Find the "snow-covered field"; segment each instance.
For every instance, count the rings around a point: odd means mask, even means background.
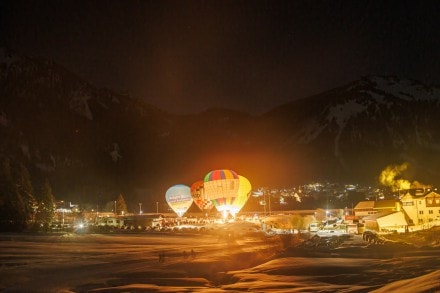
[[[309,254],[281,251],[282,244],[274,238],[267,239],[256,233],[242,233],[223,231],[218,234],[160,233],[118,234],[65,234],[43,235],[19,234],[0,234],[0,291],[5,292],[235,292],[239,291],[262,292],[388,292],[396,291],[409,292],[440,292],[440,249],[430,249],[393,252],[388,246],[389,253],[376,253],[362,245],[362,239],[341,249]]]

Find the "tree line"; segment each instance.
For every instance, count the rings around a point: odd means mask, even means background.
[[[32,178],[29,171],[22,163],[13,160],[7,157],[0,157],[0,231],[22,231],[30,229],[35,229],[48,228],[53,218],[55,212],[54,199],[51,186],[48,180],[40,172],[34,171]]]

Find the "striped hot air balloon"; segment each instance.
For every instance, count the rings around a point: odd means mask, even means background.
[[[206,198],[210,200],[219,212],[227,212],[231,210],[238,195],[239,185],[239,178],[236,172],[229,170],[215,170],[210,172],[205,176],[204,181],[204,186],[205,194]]]

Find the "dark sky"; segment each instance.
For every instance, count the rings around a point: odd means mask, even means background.
[[[116,1],[20,1],[0,1],[1,44],[26,55],[35,55],[53,60],[98,87],[107,87],[121,93],[126,93],[171,112],[178,113],[198,112],[210,107],[221,107],[235,109],[257,114],[292,100],[321,92],[347,83],[369,74],[394,75],[416,79],[429,84],[440,84],[440,1],[286,1],[130,1],[126,0]]]

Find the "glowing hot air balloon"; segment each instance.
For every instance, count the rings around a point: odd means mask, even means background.
[[[246,203],[249,198],[251,194],[251,188],[252,190],[251,184],[247,178],[243,176],[239,175],[238,174],[239,180],[239,187],[236,199],[230,209],[231,214],[234,216],[241,210]]]
[[[171,187],[166,191],[165,197],[168,204],[180,218],[190,207],[193,201],[191,194],[190,188],[185,185],[179,184]]]
[[[210,200],[205,196],[204,185],[204,181],[202,180],[198,180],[200,181],[197,181],[191,185],[191,194],[194,201],[197,206],[203,211],[207,211],[211,210],[214,206]]]
[[[218,211],[224,214],[231,211],[234,203],[237,197],[239,188],[239,178],[235,171],[229,170],[215,170],[210,172],[205,176],[204,181],[204,188],[206,197],[212,202]]]

